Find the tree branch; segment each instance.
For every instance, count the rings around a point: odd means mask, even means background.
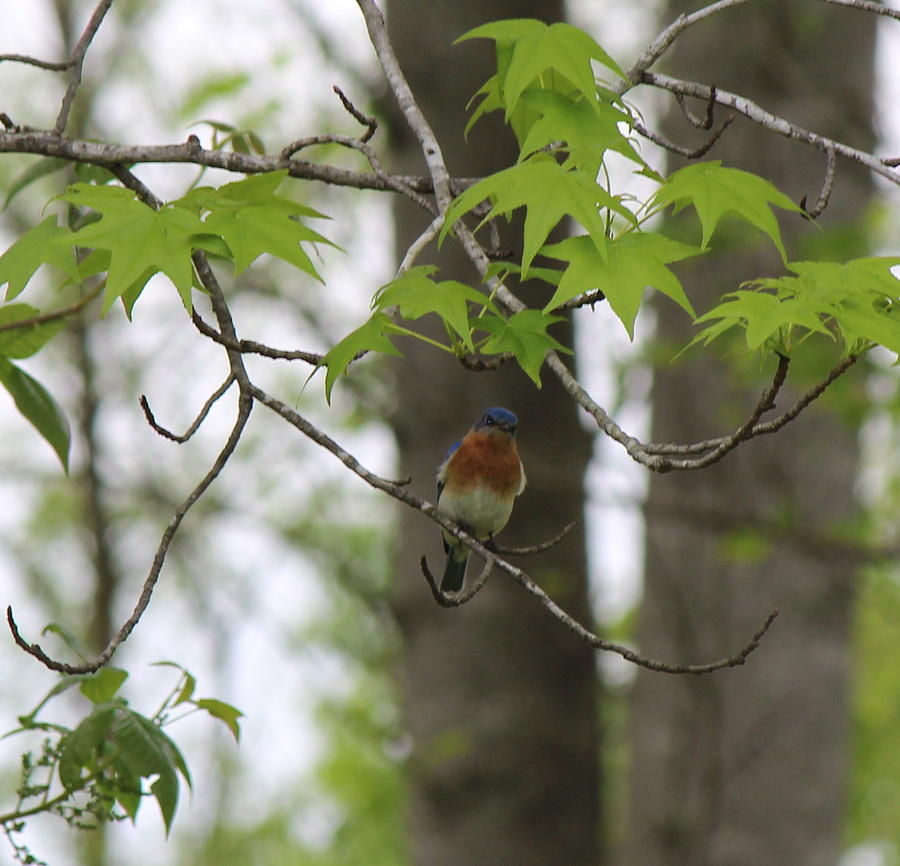
[[[157,423],[145,395],[140,395],[139,402],[144,412],[147,421],[154,431],[166,438],[181,444],[189,440],[196,432],[202,424],[212,407],[227,391],[235,381],[234,374],[229,374],[225,381],[212,393],[193,422],[183,435],[178,435],[171,432]]]
[[[642,72],[637,83],[645,84],[679,94],[705,99],[714,98],[717,104],[726,106],[767,129],[781,135],[810,144],[826,153],[830,150],[847,159],[861,164],[895,184],[900,186],[900,172],[894,170],[874,155],[810,131],[764,109],[751,100],[739,95],[703,84],[656,73]]]
[[[54,133],[58,136],[62,136],[67,125],[73,103],[82,79],[84,61],[88,49],[111,5],[114,0],[101,0],[95,9],[75,47],[69,62],[71,70],[70,80],[62,101],[59,113],[54,126]]]

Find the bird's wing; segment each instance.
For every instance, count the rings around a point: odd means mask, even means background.
[[[441,492],[444,488],[444,482],[443,477],[445,469],[449,460],[453,454],[461,445],[461,440],[454,443],[448,450],[438,470],[437,477],[437,498],[440,499]]]

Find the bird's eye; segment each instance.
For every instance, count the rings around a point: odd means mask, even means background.
[[[488,426],[493,426],[495,422],[494,421],[492,417],[488,416],[486,416],[485,420],[485,424]]]

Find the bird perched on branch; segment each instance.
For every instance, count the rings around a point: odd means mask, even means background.
[[[493,407],[486,410],[462,439],[451,447],[438,471],[438,508],[470,534],[483,541],[488,541],[505,526],[510,516],[515,498],[525,488],[526,478],[516,446],[517,416],[505,408]],[[443,542],[447,560],[441,583],[441,592],[459,592],[463,589],[470,549],[457,538],[444,530]]]

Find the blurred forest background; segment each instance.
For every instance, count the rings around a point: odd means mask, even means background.
[[[747,445],[713,469],[649,478],[581,422],[571,402],[550,383],[538,392],[520,371],[473,374],[417,343],[397,364],[361,363],[327,408],[306,370],[250,358],[254,373],[385,477],[413,476],[413,490],[429,498],[442,453],[487,405],[504,404],[520,415],[520,448],[530,481],[503,539],[533,544],[583,514],[582,526],[528,570],[569,612],[656,658],[702,662],[735,652],[774,606],[782,616],[747,666],[699,678],[667,677],[596,655],[499,574],[472,604],[452,611],[435,606],[416,564],[424,552],[437,564],[441,546],[434,526],[378,496],[259,411],[233,462],[182,527],[148,613],[115,661],[131,671],[125,696],[149,712],[171,684],[171,671],[151,663],[172,658],[193,670],[201,689],[243,709],[241,745],[195,716],[172,728],[196,779],[168,840],[151,807],[137,821],[79,835],[45,817],[29,823],[28,843],[53,866],[275,864],[314,866],[513,864],[892,866],[900,863],[900,590],[897,571],[897,372],[879,355],[846,379],[795,427]],[[198,341],[173,292],[148,291],[130,324],[118,313],[75,321],[32,367],[76,421],[71,476],[63,477],[49,449],[0,401],[0,589],[28,635],[60,622],[91,652],[103,647],[133,604],[162,526],[217,449],[227,405],[184,447],[160,439],[147,426],[136,400],[145,393],[163,424],[182,429],[223,376],[213,348]],[[381,122],[374,144],[392,170],[421,174],[422,163],[392,105],[354,3],[117,0],[90,54],[72,134],[129,142],[179,142],[192,133],[245,148],[250,130],[273,152],[300,135],[358,129],[330,90],[334,83]],[[771,0],[716,17],[689,34],[667,62],[672,72],[745,94],[774,112],[841,141],[893,155],[886,56],[900,56],[899,23],[818,3]],[[625,66],[662,25],[697,3],[608,0],[390,0],[389,27],[398,56],[455,176],[479,176],[515,160],[512,137],[487,119],[464,140],[467,101],[492,71],[487,45],[451,41],[476,24],[508,17],[566,18],[587,29]],[[272,261],[245,274],[232,301],[242,335],[271,344],[326,351],[363,316],[372,289],[392,276],[395,254],[422,230],[406,205],[381,194],[292,182],[291,194],[335,218],[328,235],[348,253],[322,249],[323,287]],[[660,440],[692,441],[730,428],[754,400],[766,373],[737,352],[670,360],[690,336],[661,309],[639,321],[640,354],[588,310],[572,317],[582,374],[603,403]],[[898,248],[897,203],[866,177],[843,169],[820,229],[791,239],[802,252],[835,259]],[[817,196],[825,167],[806,150],[736,121],[711,155],[770,178],[795,199]],[[93,3],[44,0],[3,9],[0,51],[65,57]],[[3,246],[40,219],[44,201],[76,178],[63,166],[20,192],[17,184],[35,160],[7,155],[0,162]],[[0,650],[0,731],[12,728],[57,679],[6,641]],[[4,112],[48,126],[62,84],[40,69],[0,65]],[[727,261],[703,261],[684,280],[699,310],[703,293],[734,289],[747,267],[767,268],[759,249],[737,236]],[[643,113],[675,140],[692,146],[704,138],[665,99],[634,94]],[[193,167],[155,166],[137,172],[159,197],[176,196],[195,179]],[[14,798],[21,740],[0,741],[0,809]],[[447,244],[440,260],[442,278],[473,279]],[[354,155],[334,149],[326,158],[357,167]],[[75,695],[56,712],[81,713]],[[644,143],[659,165],[670,157]],[[226,182],[212,170],[203,183]]]

